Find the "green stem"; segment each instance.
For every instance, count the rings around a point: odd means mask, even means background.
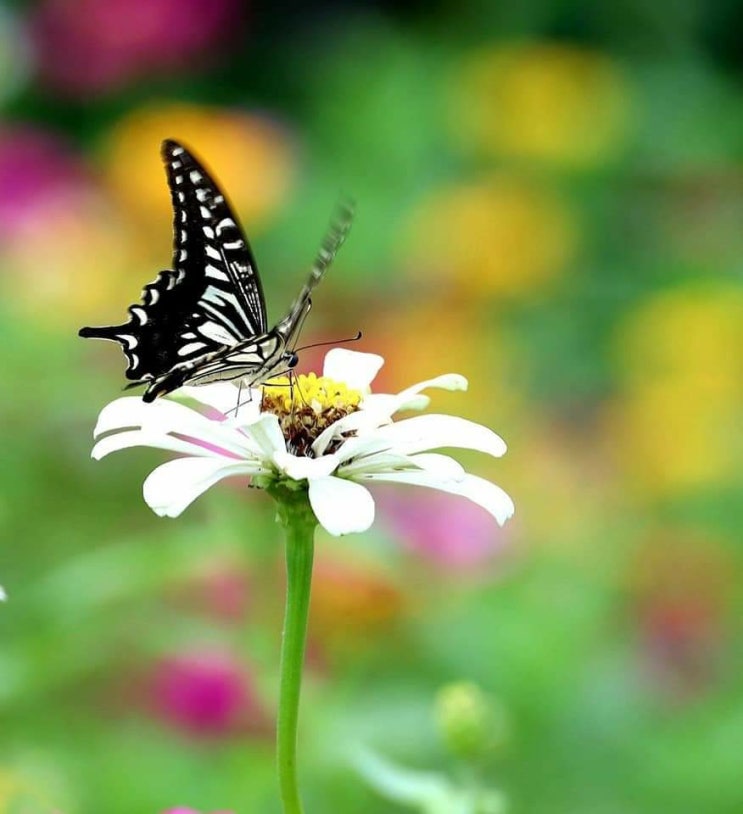
[[[287,589],[281,656],[279,702],[277,726],[277,764],[279,785],[284,814],[303,814],[303,809],[299,793],[297,774],[297,731],[300,693],[307,631],[313,560],[314,532],[317,522],[310,507],[306,493],[286,493],[273,495],[278,499],[278,519],[285,529],[286,540]]]

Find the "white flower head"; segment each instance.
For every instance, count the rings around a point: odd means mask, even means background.
[[[385,361],[378,355],[335,348],[326,355],[322,378],[313,374],[296,376],[293,383],[277,380],[247,395],[245,389],[238,409],[239,388],[230,382],[181,388],[175,397],[165,397],[148,404],[136,397],[119,398],[102,409],[94,433],[97,440],[91,455],[97,460],[126,447],[147,446],[177,452],[183,455],[157,467],[143,482],[144,501],[160,516],[176,517],[213,484],[229,476],[248,476],[253,485],[271,489],[307,490],[310,504],[319,523],[332,535],[366,531],[374,520],[374,502],[367,483],[391,482],[428,487],[463,496],[485,508],[501,525],[514,513],[513,502],[504,491],[487,480],[467,473],[452,457],[432,451],[446,446],[477,450],[498,458],[507,450],[502,439],[486,427],[453,415],[425,414],[393,421],[391,417],[401,410],[420,409],[429,405],[424,389],[466,390],[467,380],[458,374],[446,374],[410,387],[395,395],[371,393],[370,384]],[[199,402],[199,410],[180,402],[183,397]]]

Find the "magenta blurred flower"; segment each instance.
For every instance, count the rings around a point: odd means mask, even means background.
[[[380,511],[387,526],[407,550],[422,557],[439,567],[459,571],[475,570],[493,559],[505,547],[508,532],[500,527],[495,527],[489,514],[476,505],[445,494],[411,493],[402,494],[386,489],[379,499]]]
[[[265,714],[260,705],[250,676],[243,665],[226,653],[209,651],[176,655],[165,659],[157,667],[149,685],[150,703],[157,717],[187,734],[198,736],[223,736],[239,731],[265,731],[267,722]]]
[[[53,88],[76,95],[103,93],[154,72],[163,73],[192,65],[194,57],[202,55],[231,35],[241,15],[241,3],[237,0],[151,0],[135,4],[127,0],[42,0],[32,24],[42,76]]]
[[[27,125],[0,127],[0,239],[9,237],[25,224],[36,220],[36,214],[53,200],[68,197],[87,184],[86,174],[81,163],[68,147],[53,135]]]
[[[178,807],[179,808],[170,809],[162,813],[164,814],[202,814],[194,809],[190,808]],[[227,811],[216,811],[211,814],[233,814],[233,812]]]

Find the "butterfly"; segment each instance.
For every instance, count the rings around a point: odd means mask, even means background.
[[[141,303],[128,307],[129,320],[121,325],[80,328],[79,336],[120,342],[128,362],[125,376],[133,382],[127,386],[145,385],[143,400],[148,403],[186,384],[196,385],[218,380],[239,380],[248,386],[256,386],[295,367],[299,359],[295,350],[299,332],[311,306],[311,293],[324,275],[348,233],[353,215],[351,203],[341,203],[338,215],[321,246],[307,280],[286,316],[269,330],[264,295],[258,269],[245,234],[218,184],[188,149],[176,140],[165,140],[161,148],[174,211],[174,250],[172,268],[160,272],[155,280],[143,287]]]

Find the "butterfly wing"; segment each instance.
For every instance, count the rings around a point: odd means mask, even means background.
[[[285,344],[289,347],[293,347],[303,323],[311,307],[311,296],[312,292],[322,279],[346,238],[352,224],[355,208],[353,201],[345,199],[340,202],[327,234],[323,241],[313,264],[309,277],[293,304],[289,312],[278,324],[275,329],[283,338]]]
[[[133,380],[154,379],[168,372],[176,365],[225,348],[266,331],[265,301],[255,261],[246,238],[222,192],[206,170],[184,146],[172,140],[163,142],[162,150],[174,211],[174,244],[173,269],[160,272],[157,278],[142,290],[142,304],[129,307],[130,319],[123,325],[81,329],[80,336],[114,340],[121,344],[128,361],[126,377]]]

